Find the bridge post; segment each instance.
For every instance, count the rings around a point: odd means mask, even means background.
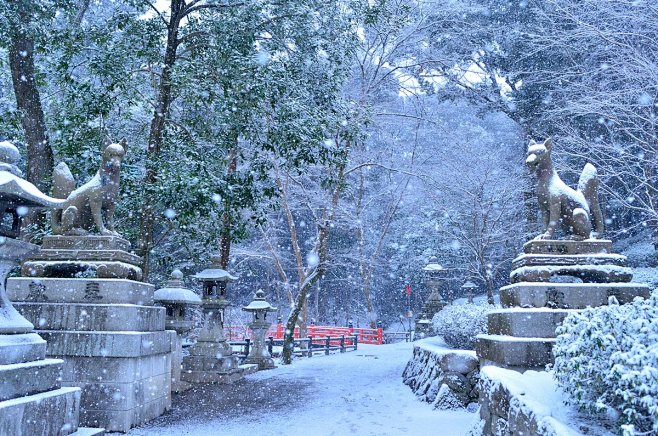
[[[268,339],[268,352],[270,356],[271,358],[273,354],[273,352],[274,338],[271,336],[269,336]]]
[[[345,335],[343,334],[340,339],[340,352],[343,353],[345,352]]]
[[[358,346],[358,335],[355,334],[353,338],[354,351],[356,351]]]
[[[330,353],[330,336],[326,336],[325,341],[325,355],[329,355]]]
[[[249,338],[245,338],[245,357],[249,356],[250,349],[250,345],[251,341]]]
[[[308,346],[307,355],[309,358],[312,357],[313,352],[312,349],[313,336],[309,334],[308,339]]]

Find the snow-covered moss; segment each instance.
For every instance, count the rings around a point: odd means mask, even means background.
[[[558,335],[554,349],[555,357],[555,378],[567,395],[567,402],[589,412],[602,413],[617,420],[623,434],[636,434],[640,432],[658,432],[658,289],[646,300],[636,298],[631,304],[619,305],[612,296],[608,305],[569,315],[557,331]]]
[[[433,317],[433,325],[435,334],[442,337],[448,345],[456,349],[466,349],[470,350],[474,349],[475,343],[475,336],[479,334],[486,333],[487,327],[487,313],[496,308],[495,306],[487,304],[464,304],[462,305],[449,305],[444,308]]]

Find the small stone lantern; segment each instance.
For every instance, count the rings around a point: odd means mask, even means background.
[[[253,333],[253,342],[248,356],[245,361],[246,364],[257,364],[260,370],[274,368],[275,365],[265,345],[265,336],[272,322],[268,318],[268,313],[277,311],[277,308],[273,307],[265,299],[265,292],[259,289],[255,294],[254,300],[248,305],[242,308],[243,311],[252,312],[252,320],[249,326]]]
[[[211,257],[212,263],[211,267],[202,271],[194,276],[202,283],[202,295],[203,327],[200,332],[196,344],[190,347],[188,356],[183,357],[183,371],[181,376],[182,380],[194,383],[225,383],[234,381],[242,377],[242,371],[239,367],[237,356],[232,356],[232,351],[224,335],[224,312],[229,303],[227,296],[227,283],[238,280],[221,267],[219,254]]]
[[[182,335],[191,330],[194,326],[193,314],[192,307],[201,305],[201,300],[199,296],[190,289],[185,288],[182,280],[183,276],[182,272],[177,269],[170,274],[170,279],[164,288],[158,289],[154,294],[154,300],[156,305],[163,306],[166,310],[166,330],[176,330],[175,341],[172,347],[172,378],[171,388],[172,392],[182,392],[190,388],[190,384],[181,380],[182,350]]]
[[[431,335],[431,321],[435,314],[441,310],[446,304],[440,292],[440,285],[445,273],[445,269],[439,264],[436,257],[432,256],[427,264],[423,269],[425,283],[431,292],[421,311],[419,318],[416,323],[416,336],[422,336],[420,334]]]
[[[468,303],[473,303],[474,294],[474,290],[478,288],[478,286],[474,284],[474,283],[470,281],[466,281],[461,287],[463,291],[463,295],[467,296]]]

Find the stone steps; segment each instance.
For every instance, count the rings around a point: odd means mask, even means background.
[[[569,240],[532,240],[525,243],[523,249],[524,253],[533,253],[561,255],[596,254],[612,253],[612,240],[607,240],[592,239],[583,241]]]
[[[555,330],[562,322],[567,315],[575,311],[572,309],[548,309],[544,308],[532,309],[513,308],[493,311],[488,314],[488,332],[490,335],[507,336],[512,336],[518,338],[555,338]]]
[[[0,365],[4,365],[27,362],[44,359],[46,354],[46,342],[37,333],[23,333],[25,334],[4,335],[0,335]]]
[[[520,268],[526,266],[570,266],[593,265],[611,265],[624,267],[627,266],[627,257],[615,254],[592,254],[570,255],[536,254],[522,254],[513,260],[512,265],[512,269]]]
[[[42,278],[17,277],[8,279],[7,286],[7,295],[12,302],[76,303],[119,304],[131,304],[149,306],[153,306],[153,286],[145,283],[120,279],[92,279]]]
[[[5,365],[0,365],[0,401],[3,401],[53,390],[61,388],[61,377],[63,361],[59,359],[45,359],[28,362]]]
[[[139,357],[157,354],[171,353],[171,340],[168,333],[164,331],[142,332],[92,332],[36,330],[47,342],[47,355],[60,357],[73,356],[126,358],[127,357]]]
[[[555,342],[555,338],[518,338],[510,336],[485,334],[477,336],[475,348],[482,365],[492,364],[507,368],[524,370],[530,368],[543,368],[547,364],[553,362],[552,348]]]
[[[17,398],[0,402],[0,435],[21,435],[40,436],[67,435],[77,431],[79,422],[78,414],[80,399],[80,388],[63,387],[58,389],[50,391]]]
[[[559,276],[575,277],[587,283],[601,283],[630,282],[633,276],[631,268],[614,265],[543,265],[541,266],[527,266],[516,268],[511,272],[510,277],[512,283],[525,282],[550,282],[552,277]]]
[[[38,329],[45,330],[84,331],[131,331],[144,332],[165,330],[165,309],[161,307],[145,306],[126,304],[106,304],[56,303],[15,303],[14,305],[24,317],[34,324]]]
[[[650,289],[648,285],[637,283],[553,283],[521,282],[506,286],[500,289],[500,301],[502,306],[506,308],[513,307],[539,307],[581,309],[607,305],[609,296],[615,296],[621,305],[632,301],[636,296],[649,297]]]

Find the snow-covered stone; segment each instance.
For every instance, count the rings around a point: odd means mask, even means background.
[[[546,372],[528,371],[522,374],[516,371],[490,366],[483,366],[480,373],[482,379],[480,387],[480,416],[483,422],[483,435],[529,435],[572,436],[584,434],[611,435],[611,433],[596,423],[591,421],[563,403],[563,393],[557,388],[551,373]]]
[[[446,409],[463,408],[478,398],[477,380],[479,380],[478,371],[478,362],[475,352],[467,350],[453,350],[446,348],[438,338],[428,338],[416,342],[412,358],[408,363],[403,373],[403,380],[421,400],[434,404],[436,408]]]

